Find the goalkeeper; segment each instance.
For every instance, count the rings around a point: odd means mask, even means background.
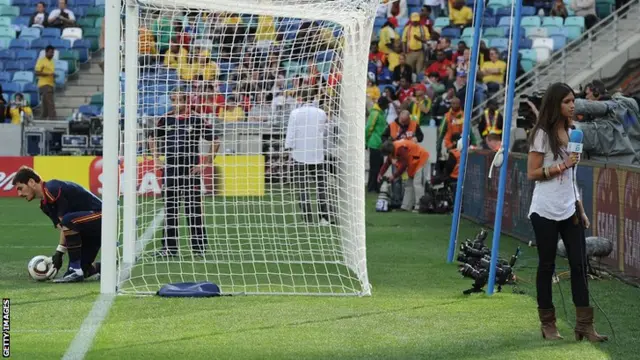
[[[31,168],[24,166],[17,171],[13,180],[13,184],[17,189],[19,196],[31,201],[36,198],[41,199],[40,208],[52,221],[55,227],[60,230],[60,241],[55,253],[52,258],[53,268],[48,275],[52,279],[62,266],[64,253],[69,253],[69,268],[63,277],[53,281],[58,283],[79,282],[94,276],[99,276],[100,270],[100,262],[94,263],[101,246],[101,217],[102,203],[100,199],[84,188],[76,183],[57,180],[42,181],[39,175]]]

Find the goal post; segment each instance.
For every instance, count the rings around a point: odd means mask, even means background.
[[[105,161],[114,162],[104,177],[114,181],[102,195],[110,229],[103,229],[103,242],[111,242],[102,257],[111,260],[112,244],[117,240],[116,261],[108,261],[102,271],[110,273],[102,283],[103,293],[152,294],[167,283],[207,281],[217,283],[225,294],[371,295],[366,258],[364,187],[364,137],[367,60],[370,39],[378,0],[253,0],[122,0],[119,12],[107,9],[106,31],[110,24],[125,25],[118,42],[108,35],[105,62],[105,98],[119,99],[120,112],[115,106],[105,113]],[[327,117],[307,117],[301,120],[306,126],[289,126],[290,112],[305,107],[321,110]],[[290,141],[305,147],[303,159],[323,154],[320,162],[294,159],[288,147]]]

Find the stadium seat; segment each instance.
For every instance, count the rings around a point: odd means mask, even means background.
[[[553,35],[549,37],[553,40],[553,51],[557,51],[561,49],[566,46],[567,40],[567,38],[563,35]]]
[[[521,61],[520,61],[523,68],[526,72],[530,71],[535,65],[537,61],[537,56],[534,50],[520,50],[519,52],[521,56]]]
[[[597,16],[601,19],[603,19],[610,15],[613,11],[615,7],[615,2],[604,2],[596,1],[596,12]]]
[[[461,35],[461,30],[458,28],[450,27],[446,27],[441,30],[441,36],[444,37],[451,39],[456,39],[460,37]]]
[[[497,9],[501,8],[505,8],[510,6],[510,1],[508,0],[489,0],[486,7],[494,9],[494,11]]]
[[[79,57],[79,61],[82,63],[86,63],[89,59],[89,51],[91,47],[91,42],[88,40],[83,39],[79,39],[74,42],[72,48],[77,51],[78,51]]]
[[[483,31],[483,36],[489,39],[496,38],[502,38],[506,36],[506,33],[505,28],[501,27],[491,27],[493,28],[488,28]]]
[[[50,45],[54,47],[55,49],[60,50],[67,50],[71,48],[71,46],[72,42],[70,40],[61,38],[59,39],[51,39],[50,41]]]
[[[532,45],[532,40],[527,38],[521,38],[520,41],[519,45],[519,49],[531,49]]]
[[[13,5],[11,0],[0,0],[0,6],[9,6]]]
[[[11,39],[7,38],[0,37],[0,49],[7,49],[9,45],[10,41],[10,40]]]
[[[27,28],[29,27],[30,17],[28,16],[20,16],[13,19],[12,23],[14,26],[22,29],[23,28]]]
[[[547,37],[550,37],[556,35],[561,35],[566,37],[566,31],[564,27],[545,27],[546,33],[547,33]]]
[[[14,73],[12,81],[18,83],[33,83],[35,79],[34,73],[31,71],[19,71]]]
[[[78,26],[84,29],[90,29],[95,27],[95,19],[93,18],[89,18],[83,17],[85,18],[81,18],[76,22],[77,26]]]
[[[20,8],[16,6],[0,6],[0,16],[15,17],[19,16],[20,14]],[[33,11],[31,8],[31,12]]]
[[[4,83],[2,87],[3,87],[3,92],[7,94],[11,95],[14,93],[22,91],[22,89],[21,84],[16,83],[12,82],[7,82],[9,83]]]
[[[33,14],[33,8],[26,7],[22,7],[20,8],[19,9],[19,16],[29,16]]]
[[[98,107],[91,105],[82,105],[78,108],[78,112],[83,115],[91,117],[98,116],[100,111]]]
[[[535,51],[536,55],[536,62],[538,63],[542,63],[547,62],[551,55],[551,51],[547,48],[538,48],[532,50]]]
[[[16,55],[16,60],[21,61],[25,61],[36,60],[38,56],[38,52],[35,50],[19,50]]]
[[[31,96],[31,107],[35,107],[39,105],[39,90],[36,84],[34,83],[27,83],[23,84],[22,92],[25,94],[30,94]]]
[[[554,48],[553,39],[549,38],[537,38],[533,40],[532,49],[536,50],[541,48],[545,48],[549,50],[551,52]]]
[[[88,17],[92,17],[99,18],[104,17],[105,13],[105,11],[103,7],[90,7],[87,12],[86,15]]]
[[[500,19],[504,17],[512,17],[512,12],[510,7],[500,7],[502,8],[493,9],[494,13],[495,13],[495,17]]]
[[[521,26],[527,28],[532,28],[539,27],[541,26],[541,22],[540,17],[536,16],[526,16],[521,19]]]
[[[578,27],[582,32],[585,28],[585,22],[584,17],[579,16],[574,16],[572,17],[567,17],[564,22],[564,26],[567,27]]]
[[[56,60],[55,63],[55,68],[56,72],[58,70],[64,71],[65,75],[68,75],[69,73],[69,65],[67,61],[63,60]]]
[[[23,66],[21,62],[19,61],[14,60],[10,61],[7,61],[5,64],[5,71],[12,72],[20,71],[23,70]]]
[[[527,27],[529,28],[525,28],[525,34],[527,38],[535,39],[536,38],[542,38],[547,37],[547,32],[545,28],[539,27]]]
[[[9,27],[0,27],[0,38],[4,38],[15,39],[16,37],[16,31],[13,29]]]
[[[447,17],[437,17],[435,21],[433,27],[442,29],[446,27],[450,26],[450,19]]]
[[[512,21],[513,18],[509,17],[501,17],[499,21],[497,26],[499,27],[503,27],[508,29],[511,27]],[[508,31],[507,29],[506,31]]]
[[[74,50],[64,50],[60,51],[60,60],[68,61],[69,65],[69,74],[74,74],[77,70],[77,63],[79,60],[79,54]]]
[[[104,7],[105,5],[105,1],[107,0],[95,0],[95,6]]]
[[[75,2],[74,6],[77,7],[94,7],[95,5],[95,1],[93,0],[75,0]]]
[[[55,82],[56,88],[64,88],[66,83],[66,75],[64,72],[64,71],[56,69],[55,72]]]
[[[484,16],[482,24],[483,29],[484,28],[488,28],[497,26],[497,18],[492,16]]]
[[[30,42],[29,40],[19,39],[12,39],[9,45],[10,50],[11,49],[17,50],[22,49],[29,49],[30,47]]]
[[[14,6],[23,7],[28,7],[31,5],[31,1],[29,0],[13,0],[12,3]]]
[[[0,17],[0,27],[10,27],[12,22],[12,19],[9,17]]]
[[[560,27],[560,29],[563,25],[563,19],[562,17],[552,16],[546,16],[545,18],[544,16],[542,23],[542,27]]]
[[[509,46],[509,39],[502,37],[504,38],[496,38],[490,39],[489,47],[493,47],[497,48],[500,52],[505,51]]]
[[[21,32],[19,36],[19,39],[29,40],[29,41],[40,38],[40,35],[41,29],[33,27],[29,27],[31,28],[24,28]]]
[[[571,26],[567,27],[565,25],[564,31],[567,37],[570,41],[574,40],[578,38],[582,35],[582,30],[578,27]]]
[[[57,39],[60,38],[61,32],[61,30],[56,28],[44,28],[41,35],[41,38],[53,39]]]
[[[11,73],[4,71],[0,71],[0,83],[6,83],[11,81],[12,79]]]
[[[524,16],[535,16],[536,14],[536,8],[532,6],[522,6],[521,11],[521,15]]]
[[[95,22],[94,27],[97,28],[101,29],[102,27],[103,21],[103,17],[99,17],[101,18],[97,18]]]
[[[38,52],[44,49],[49,45],[50,45],[51,41],[48,39],[38,38],[40,39],[36,39],[31,42],[31,49],[34,50],[38,51]]]
[[[82,39],[83,37],[83,32],[81,28],[67,28],[62,31],[61,38],[64,39],[68,40],[72,42],[78,39]]]
[[[3,61],[8,61],[15,60],[16,56],[16,53],[12,50],[4,49],[6,50],[0,50],[0,60]]]

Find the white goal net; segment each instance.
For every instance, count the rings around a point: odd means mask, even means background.
[[[118,263],[118,293],[151,294],[167,283],[211,281],[228,294],[370,295],[367,273],[364,216],[364,122],[367,56],[377,1],[239,0],[142,0],[126,2],[123,10],[121,112],[123,122],[120,151],[122,162]]]

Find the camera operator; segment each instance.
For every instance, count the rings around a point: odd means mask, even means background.
[[[596,80],[586,86],[583,94],[575,102],[575,114],[578,121],[575,126],[584,132],[584,151],[589,159],[599,161],[626,164],[640,165],[640,157],[638,153],[640,149],[640,126],[637,121],[639,114],[638,105],[635,99],[624,97],[617,93],[614,98],[609,96],[605,87],[601,81]],[[635,147],[631,139],[632,133],[634,137]]]

